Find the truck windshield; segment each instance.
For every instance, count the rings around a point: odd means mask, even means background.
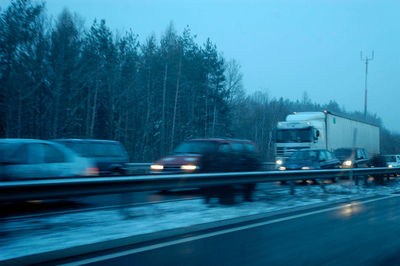
[[[311,127],[306,129],[298,129],[292,130],[294,129],[288,130],[277,130],[277,142],[279,143],[283,143],[304,142],[311,142],[312,140],[312,131]]]
[[[318,152],[316,151],[312,151],[309,150],[305,151],[299,151],[293,154],[290,158],[291,161],[302,161],[307,160],[316,161],[318,156]]]
[[[352,157],[354,152],[353,149],[348,149],[342,148],[344,149],[338,149],[334,151],[334,153],[337,158],[342,160]]]

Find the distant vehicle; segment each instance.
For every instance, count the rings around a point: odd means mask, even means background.
[[[128,155],[125,149],[120,142],[111,140],[82,139],[56,139],[55,142],[62,144],[71,149],[80,155],[84,157],[89,158],[94,162],[96,166],[99,170],[99,175],[123,175],[127,173],[127,169],[126,165],[129,161]]]
[[[336,158],[334,154],[326,150],[320,149],[305,149],[296,152],[284,162],[286,163],[280,167],[280,170],[303,170],[324,169],[329,169],[340,168],[340,161]]]
[[[396,167],[400,167],[400,155],[377,155],[379,156],[374,156],[371,160],[371,166],[374,167],[391,167],[389,168]]]
[[[380,141],[380,130],[378,126],[337,115],[327,111],[322,112],[298,112],[287,116],[286,121],[278,122],[276,130],[275,149],[275,155],[276,163],[278,167],[295,152],[302,149],[311,149],[309,148],[323,149],[331,151],[341,148],[349,148],[358,147],[363,148],[372,156],[379,153]]]
[[[187,141],[179,145],[170,155],[160,159],[150,166],[153,173],[196,173],[219,172],[256,171],[254,170],[260,170],[261,166],[260,157],[257,149],[254,143],[248,140],[226,139],[214,138],[216,139],[195,139]]]
[[[97,175],[98,171],[90,160],[82,157],[62,145],[48,141],[33,139],[0,139],[0,180],[9,180],[32,179],[51,178],[85,176]]]
[[[383,155],[384,159],[385,157],[386,165],[389,167],[393,167],[395,168],[400,167],[400,155]]]
[[[393,165],[393,160],[396,159],[397,161],[397,158],[393,158],[393,155],[376,155],[371,158],[370,163],[370,167],[397,167]],[[374,182],[378,184],[384,184],[386,183],[385,179],[386,180],[388,181],[390,176],[392,175],[396,176],[396,174],[388,174],[390,175],[382,174],[376,174],[372,175],[374,179]]]
[[[356,168],[369,167],[370,163],[370,159],[368,153],[365,149],[361,148],[339,148],[341,149],[336,149],[334,152],[335,156],[341,161],[342,167],[343,168]]]

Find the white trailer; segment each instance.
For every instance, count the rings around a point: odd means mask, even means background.
[[[278,122],[276,130],[275,147],[275,157],[277,164],[280,164],[297,150],[308,148],[317,148],[326,149],[330,151],[340,148],[363,148],[372,156],[380,152],[380,129],[378,126],[337,115],[327,111],[322,112],[299,112],[288,115],[286,121]]]

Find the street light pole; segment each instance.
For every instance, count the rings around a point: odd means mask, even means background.
[[[374,51],[372,51],[372,56],[370,57],[367,56],[364,58],[363,59],[362,52],[360,52],[360,57],[361,61],[365,61],[366,68],[365,71],[365,93],[364,110],[364,119],[367,119],[367,85],[368,67],[368,63],[374,59]]]

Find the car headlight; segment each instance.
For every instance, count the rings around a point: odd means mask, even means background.
[[[394,166],[391,164],[389,164],[388,167],[391,168]]]
[[[181,168],[182,170],[193,171],[197,169],[198,167],[195,165],[182,165]]]
[[[277,166],[278,165],[282,165],[283,163],[283,161],[279,159],[279,160],[276,161]]]
[[[286,167],[285,166],[281,166],[280,168],[279,166],[279,170],[286,170]]]
[[[351,160],[347,160],[343,162],[343,166],[347,166],[348,167],[352,166],[352,161]]]
[[[310,170],[312,168],[305,166],[301,167],[302,170]]]
[[[152,165],[149,167],[153,170],[163,170],[164,166],[163,165],[155,164],[153,165]]]

